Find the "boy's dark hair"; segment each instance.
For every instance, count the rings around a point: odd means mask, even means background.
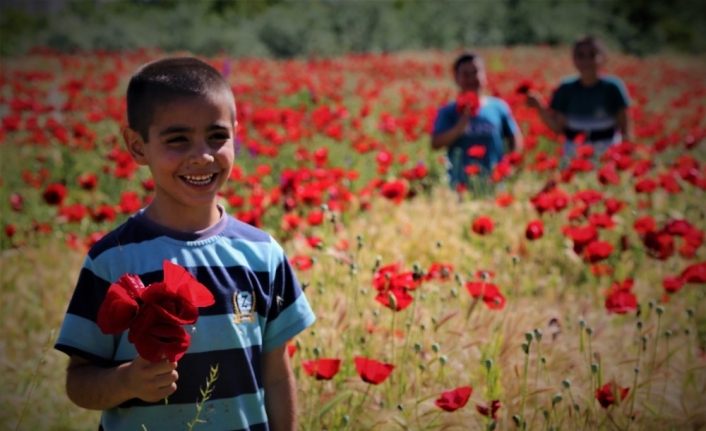
[[[453,64],[453,68],[454,74],[458,73],[459,68],[465,63],[475,61],[482,62],[481,57],[477,54],[473,52],[464,52],[459,55],[456,59]]]
[[[213,67],[203,61],[193,57],[173,57],[158,60],[142,66],[131,78],[127,90],[127,114],[128,126],[139,133],[146,142],[149,138],[149,128],[153,120],[153,116],[157,106],[170,103],[179,98],[199,96],[206,96],[226,92],[232,97],[232,93],[229,85],[220,73]]]
[[[592,35],[584,35],[578,39],[574,42],[572,52],[574,56],[577,50],[580,46],[587,45],[593,46],[599,54],[605,54],[605,50],[602,42],[596,37]]]

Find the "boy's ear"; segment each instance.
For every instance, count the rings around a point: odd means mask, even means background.
[[[127,149],[135,161],[139,164],[143,165],[148,164],[144,153],[144,147],[145,143],[140,133],[128,127],[123,127],[122,133]]]

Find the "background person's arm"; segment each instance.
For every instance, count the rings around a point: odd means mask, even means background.
[[[517,151],[517,152],[521,151],[524,147],[524,139],[521,131],[517,130],[515,133],[508,135],[506,139],[509,150],[511,152]]]
[[[628,116],[627,112],[627,108],[623,108],[617,113],[616,117],[618,128],[621,133],[623,140],[628,141],[630,140],[630,128]]]
[[[535,109],[544,123],[549,128],[556,133],[563,134],[566,123],[566,119],[564,115],[555,111],[546,105],[542,100],[541,96],[535,92],[529,92],[527,98],[527,105]]]
[[[469,110],[465,110],[461,115],[456,124],[450,129],[444,132],[439,133],[432,136],[431,145],[433,149],[439,149],[448,147],[455,141],[464,134],[467,125],[471,117]]]

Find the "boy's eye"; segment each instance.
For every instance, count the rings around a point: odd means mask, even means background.
[[[168,144],[182,144],[188,142],[188,139],[184,136],[175,136],[167,139],[166,142]]]
[[[214,134],[209,136],[209,140],[210,142],[219,143],[219,144],[230,139],[230,135],[226,133],[216,133]]]
[[[230,138],[229,134],[225,133],[216,133],[210,136],[211,141],[212,140],[226,140]]]

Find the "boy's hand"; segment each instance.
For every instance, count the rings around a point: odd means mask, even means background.
[[[467,126],[472,116],[471,113],[471,107],[467,106],[461,111],[459,119],[455,127],[456,130],[459,135],[464,133]]]
[[[177,387],[176,382],[178,378],[178,374],[176,370],[177,362],[170,362],[166,359],[160,362],[151,362],[139,356],[131,362],[127,363],[124,370],[126,386],[133,397],[136,397],[148,402],[156,402],[165,398],[175,392]]]
[[[544,105],[544,104],[541,97],[537,92],[533,91],[529,91],[527,94],[526,100],[526,104],[530,107],[536,109],[541,109]]]

